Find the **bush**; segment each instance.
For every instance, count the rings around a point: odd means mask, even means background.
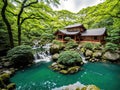
[[[18,46],[8,51],[7,56],[12,63],[13,63],[14,67],[23,67],[27,65],[28,65],[28,64],[33,62],[33,58],[32,49],[30,46],[26,45],[20,45],[22,46]]]
[[[106,43],[105,46],[105,51],[109,51],[108,50],[113,52],[118,49],[119,49],[118,45],[113,43]]]
[[[69,66],[74,65],[79,64],[79,66],[82,61],[82,59],[80,55],[80,54],[74,51],[65,51],[61,53],[60,54],[58,58],[57,62],[65,65],[71,65]]]
[[[71,40],[71,37],[65,37],[64,39],[67,41]]]
[[[63,49],[64,47],[63,43],[57,40],[53,40],[52,42],[53,46],[54,44],[59,46],[60,49]]]
[[[93,43],[86,42],[85,44],[84,42],[84,48],[88,49],[93,50],[94,46]]]
[[[94,49],[98,49],[96,50],[100,49],[101,45],[100,43],[95,43],[94,46],[93,50]]]
[[[65,49],[70,49],[75,48],[79,45],[73,40],[70,40],[70,41],[66,43],[66,45]]]
[[[53,40],[52,43],[52,44],[61,45],[62,45],[62,42],[61,42],[57,40]]]

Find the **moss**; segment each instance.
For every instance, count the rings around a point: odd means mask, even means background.
[[[80,90],[79,86],[78,88],[77,86],[76,90]]]
[[[7,85],[7,89],[10,90],[16,89],[14,88],[16,87],[15,83],[9,83],[11,84]]]
[[[68,74],[68,71],[66,70],[61,70],[60,73],[64,74]]]
[[[2,78],[0,76],[0,88],[4,88],[6,85],[4,83]]]
[[[88,88],[84,87],[80,90],[88,90],[86,89]]]
[[[10,74],[5,73],[1,75],[0,76],[1,80],[2,78],[3,83],[8,84],[9,82]]]
[[[79,71],[80,67],[79,66],[76,66],[68,68],[68,72],[70,73],[74,73]]]

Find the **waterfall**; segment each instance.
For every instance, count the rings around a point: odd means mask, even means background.
[[[51,61],[51,57],[49,49],[50,49],[50,45],[52,44],[47,44],[45,45],[40,47],[39,45],[38,47],[38,43],[34,43],[36,44],[33,46],[33,48],[35,51],[34,58],[34,62],[37,63],[43,61],[47,62]],[[42,50],[38,51],[36,50],[39,49],[42,48],[44,50],[40,51]]]
[[[87,63],[88,61],[85,60],[85,55],[84,57],[83,53],[80,53],[83,63]]]

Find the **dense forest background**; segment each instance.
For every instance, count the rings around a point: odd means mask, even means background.
[[[120,38],[120,0],[104,0],[106,1],[102,3],[95,6],[85,8],[81,10],[77,13],[73,13],[69,11],[65,10],[58,11],[54,11],[51,7],[51,5],[57,6],[58,4],[59,6],[59,0],[40,0],[42,1],[34,0],[1,0],[0,7],[0,13],[1,11],[0,18],[0,53],[3,53],[3,51],[7,50],[21,44],[32,45],[32,41],[37,39],[38,40],[40,41],[40,44],[44,44],[50,42],[54,39],[54,32],[59,29],[64,29],[64,27],[70,24],[80,23],[84,25],[87,29],[96,28],[106,27],[107,31],[107,35],[108,35],[106,39],[108,45],[112,46],[114,48],[119,48]]]

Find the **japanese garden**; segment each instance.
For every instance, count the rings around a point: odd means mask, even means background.
[[[79,10],[78,12],[73,12],[65,9],[59,10],[54,10],[53,7],[57,8],[62,4],[60,0],[1,0],[0,5],[0,66],[0,90],[119,90],[120,88],[120,0],[103,0],[102,2],[92,6],[88,6]],[[63,0],[64,3],[70,0]],[[68,7],[71,5],[64,4]],[[79,0],[80,3],[83,0]]]

